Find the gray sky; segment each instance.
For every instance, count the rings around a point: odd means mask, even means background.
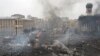
[[[43,15],[43,11],[47,10],[42,8],[44,8],[42,4],[42,3],[39,2],[39,0],[0,0],[0,17],[9,16],[13,14],[21,14],[26,15],[24,16],[31,15],[36,17],[40,17],[40,18],[44,16],[46,15]],[[60,15],[69,17],[70,18],[77,18],[80,14],[85,13],[85,4],[90,1],[93,3],[94,3],[95,6],[93,7],[97,7],[95,3],[96,0],[49,0],[51,5],[55,6],[59,8],[64,8],[62,9],[61,10]]]
[[[93,5],[93,11],[94,13],[98,6],[97,4],[97,0],[44,0],[45,3],[47,1],[50,3],[45,5],[48,7],[45,7],[47,8],[43,10],[47,11],[47,9],[51,10],[49,9],[53,10],[49,7],[50,4],[52,7],[53,8],[56,10],[54,11],[58,13],[55,13],[59,16],[65,17],[69,17],[69,19],[76,19],[81,15],[87,14],[86,13],[86,7],[85,7],[87,3],[93,3],[94,7]],[[45,15],[47,15],[46,13]],[[99,1],[100,0],[98,0],[98,1]],[[57,9],[55,9],[55,8],[56,8]],[[43,1],[43,0],[42,0],[42,1]],[[47,6],[47,5],[48,5],[48,6]]]
[[[3,16],[1,17],[8,16],[9,16],[13,14],[17,14],[30,15],[40,17],[42,17],[42,14],[41,13],[43,9],[41,8],[43,8],[39,2],[37,1],[39,0],[0,0],[0,17]]]

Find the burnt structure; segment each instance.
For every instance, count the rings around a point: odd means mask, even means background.
[[[86,11],[87,15],[83,15],[79,17],[79,20],[78,18],[80,32],[85,34],[92,35],[99,35],[100,31],[100,15],[92,15],[92,8],[94,6],[90,3],[89,2],[86,6]]]
[[[85,34],[95,35],[99,35],[100,31],[100,16],[98,15],[90,16],[92,15],[88,16],[80,16],[78,20],[79,22],[80,32],[84,33]]]
[[[84,15],[80,16],[78,20],[79,24],[79,32],[84,35],[81,36],[81,38],[82,38],[86,39],[82,41],[84,42],[82,42],[78,45],[77,46],[77,50],[81,55],[88,56],[96,56],[100,55],[100,37],[99,39],[100,33],[100,15],[92,15],[92,9],[93,5],[90,3],[89,2],[86,6],[86,11],[87,15]]]

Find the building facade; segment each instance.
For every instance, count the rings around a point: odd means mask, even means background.
[[[24,29],[30,29],[34,27],[34,20],[30,19],[24,19],[20,18],[8,17],[2,17],[4,18],[0,18],[0,36],[12,36],[23,33]]]

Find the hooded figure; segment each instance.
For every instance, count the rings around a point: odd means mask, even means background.
[[[87,15],[91,15],[92,13],[93,4],[91,3],[87,3],[86,6],[86,11]]]

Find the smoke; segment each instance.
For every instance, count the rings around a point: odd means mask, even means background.
[[[44,10],[43,15],[44,13],[44,18],[48,20],[49,21],[45,23],[50,26],[48,27],[51,28],[55,23],[56,25],[56,20],[60,17],[68,17],[70,19],[79,19],[77,18],[81,15],[85,15],[86,13],[86,7],[85,7],[87,3],[92,3],[93,5],[93,14],[96,14],[96,12],[95,12],[98,7],[98,5],[97,0],[39,0],[43,6],[44,8]],[[84,38],[80,38],[81,35],[76,34],[74,30],[75,29],[69,29],[64,36],[61,37],[64,37],[59,39],[59,40],[67,43],[68,44],[70,40],[73,40],[69,43],[74,44],[81,42],[83,39]],[[84,40],[86,39],[85,37]]]
[[[44,8],[44,12],[43,13],[45,18],[51,17],[51,14],[53,17],[55,13],[56,16],[65,17],[69,17],[69,19],[76,19],[81,15],[83,14],[84,15],[86,10],[85,7],[85,6],[88,2],[93,3],[94,7],[93,8],[93,13],[94,13],[98,6],[97,4],[97,0],[73,0],[75,1],[71,0],[56,0],[58,1],[54,0],[39,0],[43,6]]]
[[[0,40],[0,56],[3,55],[14,55],[12,56],[16,55],[14,56],[20,55],[24,55],[24,54],[28,55],[27,52],[31,52],[32,48],[31,47],[31,43],[30,42],[31,40],[34,41],[34,38],[35,34],[33,32],[32,36],[34,37],[30,37],[28,34],[19,34],[15,36],[8,36],[0,38],[1,42]],[[32,33],[31,31],[30,34]],[[34,35],[33,36],[33,34],[34,34]]]
[[[26,35],[22,34],[20,34],[16,36],[14,40],[11,41],[11,44],[14,44],[14,46],[24,46],[28,44],[29,39]]]

